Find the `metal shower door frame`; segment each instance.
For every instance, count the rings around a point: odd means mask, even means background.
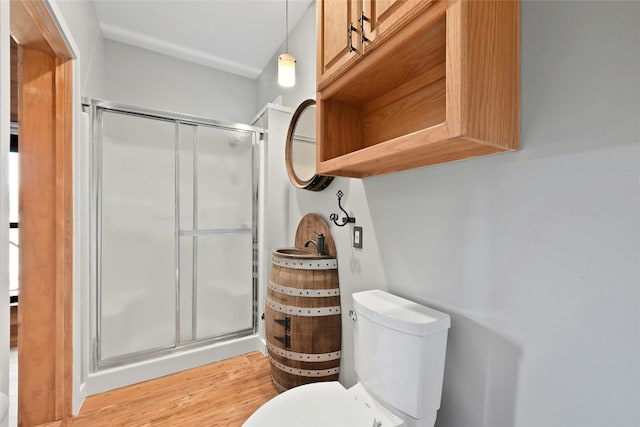
[[[255,334],[258,327],[258,279],[257,270],[258,256],[257,252],[258,238],[258,192],[260,171],[259,154],[259,142],[262,138],[263,130],[257,127],[177,113],[132,106],[99,99],[83,98],[82,103],[84,108],[89,111],[91,132],[91,198],[93,211],[91,215],[92,281],[92,304],[90,317],[92,321],[92,345],[91,372],[96,372],[101,369],[119,366],[175,352],[201,347],[210,344]],[[102,186],[102,113],[109,112],[174,123],[175,159],[175,232],[174,236],[175,266],[175,343],[171,345],[122,355],[102,360],[101,338],[102,334],[101,304],[102,272],[101,268]],[[194,271],[197,267],[197,237],[201,235],[222,234],[252,234],[252,327],[233,332],[195,340],[197,306],[196,308],[197,278],[193,276],[192,317],[192,340],[182,342],[181,335],[180,266],[180,237],[192,236],[194,248],[192,263]],[[251,228],[233,229],[217,229],[197,230],[197,169],[195,165],[197,157],[197,126],[204,126],[246,133],[251,135],[252,189],[252,224]],[[180,129],[181,125],[193,126],[194,192],[193,221],[192,230],[180,230]]]

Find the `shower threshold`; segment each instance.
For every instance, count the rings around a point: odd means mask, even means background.
[[[165,351],[160,354],[156,353],[152,358],[147,358],[131,363],[130,359],[124,364],[102,368],[96,372],[88,374],[87,383],[87,395],[92,395],[134,384],[226,359],[258,350],[263,351],[262,342],[258,334],[252,334],[247,336],[205,344],[201,342],[189,344]]]

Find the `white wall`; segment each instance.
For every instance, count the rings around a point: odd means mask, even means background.
[[[437,426],[576,426],[640,426],[640,125],[640,2],[527,2],[522,3],[522,151],[433,166],[361,180],[340,178],[321,194],[289,189],[290,234],[303,214],[316,211],[326,217],[337,210],[335,191],[345,191],[344,204],[363,229],[363,249],[351,248],[351,227],[331,228],[336,240],[344,310],[351,308],[350,293],[380,287],[452,314],[442,403]],[[304,40],[307,46],[295,46],[299,65],[315,62],[314,25],[296,26],[289,40]],[[354,383],[352,328],[345,314],[341,381],[348,386]],[[303,84],[284,94],[285,105],[293,107],[303,99],[315,96],[312,88]],[[259,79],[259,102],[274,95],[264,88],[275,85],[275,71],[271,62]]]
[[[260,146],[261,157],[260,166],[260,186],[258,192],[259,199],[258,238],[259,245],[258,260],[259,269],[258,280],[259,281],[257,298],[259,310],[259,317],[264,311],[264,304],[271,262],[271,253],[277,248],[293,246],[288,237],[288,211],[284,207],[288,202],[289,181],[284,167],[285,149],[285,142],[289,123],[292,113],[290,109],[272,104],[268,104],[257,116],[253,125],[265,130]],[[263,343],[265,335],[264,330],[264,322],[259,322],[258,331]],[[262,350],[267,351],[265,346]]]
[[[72,0],[57,0],[55,3],[59,9],[70,31],[78,50],[81,85],[79,89],[80,96],[100,98],[104,96],[104,42],[92,2]]]
[[[105,40],[105,60],[106,96],[109,100],[136,106],[206,117],[211,119],[242,123],[249,123],[257,110],[255,94],[256,90],[256,80],[235,75],[115,41]]]
[[[0,224],[7,224],[9,220],[8,175],[8,157],[10,142],[10,79],[9,2],[0,2]],[[9,327],[10,321],[8,307],[6,303],[9,299],[9,259],[8,255],[9,241],[9,229],[3,226],[0,230],[0,300],[6,301],[0,314],[0,378],[0,391],[4,396],[0,395],[0,412],[2,409],[3,398],[9,395]],[[0,427],[8,426],[8,415],[4,422],[0,422]],[[0,418],[4,415],[0,413]]]

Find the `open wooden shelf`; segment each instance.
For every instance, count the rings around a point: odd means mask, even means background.
[[[356,177],[364,177],[519,148],[519,5],[518,1],[508,2],[438,1],[394,36],[356,63],[336,79],[319,87],[317,95],[318,132],[317,173]]]

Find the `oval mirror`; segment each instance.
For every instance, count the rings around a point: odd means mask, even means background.
[[[294,113],[288,129],[285,153],[285,157],[288,176],[294,186],[312,191],[320,191],[326,188],[332,181],[333,177],[316,174],[316,113],[315,100],[308,99],[301,103]]]

